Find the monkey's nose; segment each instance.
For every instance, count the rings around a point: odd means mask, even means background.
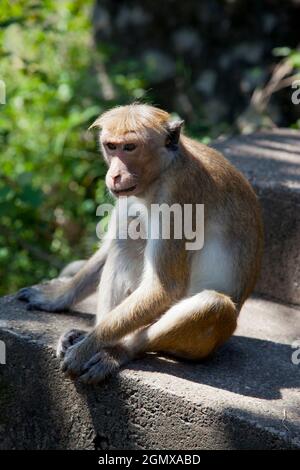
[[[121,178],[121,175],[117,174],[119,175],[115,175],[111,177],[111,178],[113,185],[115,185],[120,182]]]

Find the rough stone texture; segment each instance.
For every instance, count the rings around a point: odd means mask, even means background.
[[[0,365],[0,449],[175,449],[223,449],[300,448],[300,381],[299,366],[292,363],[292,342],[300,337],[300,315],[298,310],[261,299],[250,299],[243,309],[235,336],[211,359],[201,364],[184,363],[153,355],[133,363],[118,375],[96,387],[79,386],[63,376],[53,350],[61,332],[74,326],[79,328],[92,325],[94,315],[81,313],[56,314],[26,311],[24,304],[9,296],[0,300],[0,339],[7,344],[7,365]],[[80,310],[90,311],[95,308],[92,300],[87,304],[81,304]]]
[[[298,304],[300,303],[300,132],[286,129],[277,129],[272,131],[243,136],[214,144],[214,147],[222,151],[229,160],[242,171],[252,184],[262,204],[265,232],[265,244],[263,264],[260,280],[257,286],[257,292],[271,296],[281,301]]]

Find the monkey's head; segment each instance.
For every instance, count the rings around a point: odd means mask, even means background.
[[[183,121],[171,121],[171,116],[163,110],[144,104],[133,104],[125,106],[117,107],[104,113],[90,126],[100,128],[100,142],[104,158],[108,166],[106,178],[106,184],[111,193],[117,197],[135,195],[142,196],[152,183],[170,163],[176,153]]]

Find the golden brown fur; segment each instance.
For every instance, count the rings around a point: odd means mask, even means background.
[[[162,351],[195,360],[206,357],[231,336],[235,329],[239,311],[254,287],[258,275],[262,249],[262,226],[259,206],[252,188],[242,175],[218,152],[180,133],[182,122],[172,122],[169,113],[147,105],[133,104],[108,111],[98,118],[92,127],[100,127],[100,139],[103,155],[109,167],[106,178],[107,187],[116,197],[127,196],[130,203],[138,202],[148,209],[154,204],[190,204],[194,207],[204,203],[205,211],[204,225],[205,239],[202,251],[187,251],[184,239],[134,240],[106,239],[99,250],[75,276],[62,287],[41,290],[29,289],[21,292],[20,297],[28,301],[32,308],[43,308],[54,311],[70,307],[94,290],[99,282],[97,324],[90,333],[72,331],[63,336],[58,349],[59,356],[63,358],[63,368],[67,374],[78,377],[85,382],[97,382],[131,359],[146,351]],[[117,228],[111,221],[110,232],[115,233]],[[146,222],[141,215],[139,222],[142,226]]]

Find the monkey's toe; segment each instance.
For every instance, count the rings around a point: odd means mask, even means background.
[[[28,303],[26,309],[29,310],[36,310],[50,312],[58,312],[63,310],[63,308],[61,308],[54,303],[50,301],[44,300],[38,297],[36,298],[31,298],[27,300]]]
[[[87,358],[83,356],[81,350],[81,346],[84,341],[79,341],[68,348],[66,351],[61,364],[61,370],[68,376],[72,378],[78,377],[83,371],[83,367],[87,360]]]
[[[87,384],[96,384],[101,382],[107,377],[111,375],[120,368],[120,364],[113,357],[104,350],[94,355],[88,362],[84,365],[83,372],[78,379],[81,382]]]
[[[65,354],[61,367],[62,372],[67,376],[73,379],[74,379],[79,376],[82,372],[83,367],[81,361],[79,361],[74,358],[70,359],[71,358],[66,359],[66,354]]]
[[[69,308],[69,304],[66,301],[64,297],[57,296],[49,288],[49,286],[54,283],[52,281],[46,282],[41,285],[37,287],[27,287],[20,289],[16,295],[17,299],[23,301],[27,302],[27,310],[38,310],[50,312],[59,312],[64,311]]]
[[[51,307],[50,306],[50,302],[49,301],[45,301],[43,297],[43,293],[38,289],[34,287],[26,287],[22,289],[16,295],[18,300],[24,301],[28,303],[27,307],[27,310],[46,310]]]
[[[62,359],[65,355],[67,350],[72,346],[85,338],[87,334],[87,332],[83,330],[71,329],[65,333],[61,336],[58,342],[57,349],[56,351],[57,357]]]
[[[33,301],[28,300],[28,303],[26,307],[26,310],[30,311],[35,310],[47,310],[41,302]]]
[[[32,287],[24,287],[17,292],[16,297],[18,300],[25,301],[29,301],[31,297],[35,294],[36,289]]]

